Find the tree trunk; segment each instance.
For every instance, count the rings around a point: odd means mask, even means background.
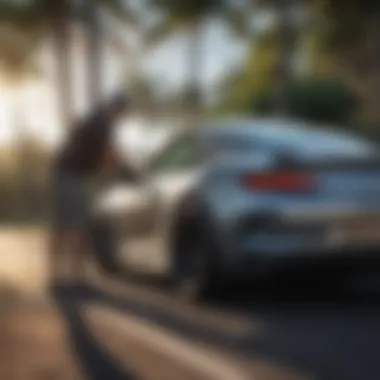
[[[63,126],[68,129],[71,124],[73,108],[72,103],[71,69],[70,38],[71,18],[70,20],[71,10],[70,0],[61,0],[52,4],[51,15],[53,40],[56,58],[58,80],[58,90],[60,114]]]
[[[293,28],[291,14],[292,0],[277,0],[276,8],[277,12],[279,25],[278,26],[278,58],[275,82],[274,95],[274,110],[277,116],[286,116],[289,112],[289,87],[291,80],[291,60],[293,53],[293,46],[294,42],[293,35]]]
[[[20,95],[17,87],[13,90],[13,94],[11,106],[11,120],[13,129],[16,133],[16,146],[15,153],[16,157],[15,184],[16,188],[15,189],[14,210],[16,219],[20,221],[24,221],[28,219],[30,210],[29,184],[29,180],[32,173],[28,173],[27,164],[25,157],[25,142],[26,140],[25,121],[23,117],[23,105],[20,101]]]
[[[186,108],[189,112],[189,116],[192,117],[199,116],[202,106],[202,83],[201,79],[202,53],[202,24],[201,20],[197,20],[192,27],[189,47],[188,68],[188,73],[189,77],[188,86],[186,90]]]
[[[91,109],[100,103],[102,95],[102,59],[103,55],[102,42],[102,33],[100,15],[100,11],[97,2],[95,1],[88,0],[86,12],[87,20],[88,42],[88,100],[90,108]]]

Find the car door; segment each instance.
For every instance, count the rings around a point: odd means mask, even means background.
[[[153,191],[145,177],[142,177],[140,180],[114,189],[113,199],[114,205],[112,214],[117,231],[118,241],[118,254],[121,261],[128,269],[137,270],[144,269],[145,264],[141,257],[146,250],[150,243],[149,234],[151,222],[150,218],[156,201]]]
[[[97,212],[109,221],[113,221],[112,227],[117,238],[117,252],[119,261],[127,267],[135,265],[138,261],[139,253],[137,247],[134,243],[138,238],[146,229],[144,217],[147,211],[151,207],[148,203],[152,199],[149,193],[144,180],[132,181],[117,181],[100,196],[97,205]]]
[[[140,251],[140,257],[142,265],[157,272],[164,272],[169,268],[168,245],[169,234],[172,226],[172,222],[173,214],[178,203],[192,187],[196,184],[199,177],[204,156],[204,150],[200,141],[196,136],[184,136],[173,143],[151,164],[146,182],[147,189],[145,194],[149,194],[149,200],[145,203],[147,207],[144,211],[144,218],[145,222],[142,233],[138,237],[140,247],[144,247]]]

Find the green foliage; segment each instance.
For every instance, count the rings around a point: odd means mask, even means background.
[[[174,13],[185,18],[193,16],[197,16],[200,14],[207,14],[217,10],[223,6],[223,1],[217,0],[151,0],[152,5],[165,9],[169,10]]]
[[[366,124],[377,124],[380,119],[379,104],[379,80],[380,76],[379,53],[379,31],[380,2],[373,0],[352,0],[348,1],[326,0],[313,0],[315,14],[320,16],[320,23],[315,27],[316,37],[313,58],[313,73],[319,76],[329,76],[338,78],[355,90],[361,101],[361,108],[358,119]]]
[[[252,41],[245,63],[241,71],[230,76],[223,81],[222,86],[221,93],[225,94],[222,102],[225,109],[243,112],[251,109],[252,98],[263,91],[274,83],[276,73],[277,63],[279,59],[278,39],[275,30],[271,30]]]
[[[147,8],[151,10],[155,9],[159,11],[163,17],[160,23],[153,28],[149,37],[155,42],[160,42],[165,39],[173,33],[181,29],[190,30],[197,27],[203,20],[212,17],[217,17],[225,22],[228,27],[234,32],[240,36],[247,36],[248,22],[248,16],[247,7],[240,5],[235,0],[147,0]]]
[[[328,50],[345,56],[343,58],[355,59],[355,51],[359,50],[363,55],[363,48],[368,48],[374,36],[374,28],[378,22],[380,7],[380,2],[376,0],[353,0],[349,1],[325,0],[314,0],[315,6],[315,12],[319,13],[325,21],[321,30],[321,35],[324,45]]]
[[[69,2],[66,0],[52,1],[54,0],[27,0],[23,1],[5,0],[0,0],[0,22],[4,22],[11,23],[16,26],[21,31],[43,34],[53,26],[53,21],[55,17],[61,17],[67,9],[67,16],[78,19],[84,19],[88,10],[85,6],[88,2],[78,1],[73,1]],[[109,12],[123,21],[131,23],[135,21],[134,17],[123,0],[98,0],[96,1],[90,1],[89,5],[94,7],[101,6]]]
[[[358,108],[358,101],[354,93],[343,84],[333,80],[327,79],[310,79],[293,83],[289,90],[289,114],[295,117],[318,122],[333,122],[335,123],[348,122]],[[256,96],[255,96],[252,102],[252,108],[255,113],[267,115],[272,113],[274,109],[273,95],[270,90],[266,89]]]

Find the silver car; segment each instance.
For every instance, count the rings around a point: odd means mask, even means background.
[[[338,129],[326,129],[319,126],[313,127],[301,122],[253,119],[249,120],[230,120],[203,126],[173,139],[149,165],[137,180],[117,183],[99,197],[94,218],[94,239],[97,256],[106,267],[169,276],[177,288],[189,295],[196,296],[206,295],[218,282],[235,277],[253,277],[268,266],[291,259],[304,260],[319,258],[330,260],[334,259],[371,257],[380,246],[380,155],[376,144]]]

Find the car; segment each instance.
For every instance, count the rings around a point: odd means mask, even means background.
[[[313,126],[301,121],[269,119],[230,119],[201,125],[172,139],[135,179],[117,182],[99,196],[94,206],[93,240],[97,257],[110,270],[141,272],[168,277],[182,294],[195,298],[204,297],[227,279],[240,278],[253,278],[277,263],[292,261],[300,262],[316,258],[329,261],[379,256],[380,242],[380,151],[375,143],[342,129]]]

